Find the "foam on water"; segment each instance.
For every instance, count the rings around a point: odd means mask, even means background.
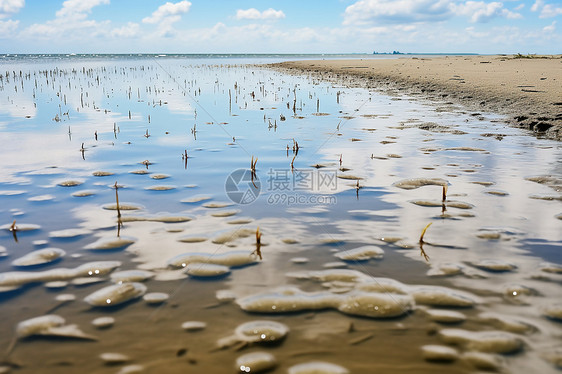
[[[41,265],[47,264],[55,261],[63,257],[66,253],[65,251],[59,248],[46,248],[33,251],[24,256],[19,258],[12,261],[12,265],[18,267],[25,267]]]
[[[471,331],[459,329],[444,329],[439,331],[439,335],[445,343],[452,344],[457,344],[465,347],[470,350],[474,350],[486,353],[513,353],[523,349],[524,343],[521,337],[511,333],[500,331]]]
[[[110,307],[125,303],[142,296],[146,293],[147,287],[141,283],[133,282],[128,282],[109,286],[102,288],[87,296],[84,301],[93,306],[102,307]]]
[[[277,361],[271,353],[258,351],[246,354],[239,356],[236,360],[235,368],[241,373],[259,373],[269,371],[277,366]]]
[[[217,265],[221,265],[229,267],[239,267],[254,264],[258,261],[252,256],[252,252],[244,251],[230,251],[218,254],[196,253],[196,252],[181,254],[169,260],[167,265],[173,268],[182,268],[192,263],[204,263]]]
[[[347,369],[341,366],[331,363],[319,361],[312,361],[292,366],[288,370],[288,374],[348,374],[349,372]]]

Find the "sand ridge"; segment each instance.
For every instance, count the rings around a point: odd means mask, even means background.
[[[414,92],[422,93],[430,98],[446,99],[460,102],[474,110],[487,111],[506,115],[509,123],[515,126],[532,130],[536,135],[558,140],[562,140],[562,56],[477,56],[406,57],[391,59],[317,60],[284,62],[270,65],[275,68],[280,68],[286,71],[322,74],[326,78],[325,73],[331,73],[331,78],[346,77],[357,77],[363,81],[361,85],[369,87],[394,86]]]

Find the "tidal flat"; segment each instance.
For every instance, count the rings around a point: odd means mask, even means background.
[[[106,56],[86,58],[34,58],[4,59],[0,64],[0,324],[0,372],[29,373],[110,373],[195,371],[209,373],[263,372],[282,373],[475,373],[480,371],[557,373],[562,366],[562,292],[562,144],[506,125],[501,114],[474,111],[444,97],[440,101],[389,89],[376,90],[305,74],[291,75],[257,64],[256,59]]]

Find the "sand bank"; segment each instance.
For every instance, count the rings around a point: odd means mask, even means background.
[[[408,93],[422,93],[430,98],[460,102],[473,110],[492,112],[506,115],[506,120],[512,125],[534,131],[536,135],[558,140],[562,140],[562,56],[523,58],[511,56],[448,56],[427,58],[411,57],[388,59],[325,60],[285,62],[272,65],[276,68],[288,69],[293,72],[306,72],[319,74],[328,79],[347,77],[358,77],[360,84],[370,88],[386,88],[395,87]]]

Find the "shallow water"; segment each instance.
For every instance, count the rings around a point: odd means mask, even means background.
[[[47,314],[57,314],[97,341],[39,335],[18,340],[1,364],[16,372],[118,372],[130,365],[140,365],[145,372],[176,372],[187,369],[220,373],[236,372],[237,357],[260,350],[274,355],[279,373],[304,362],[326,361],[358,374],[369,371],[466,373],[478,371],[473,351],[494,354],[488,359],[509,372],[556,372],[562,355],[559,349],[562,228],[562,148],[559,143],[534,138],[522,131],[506,127],[495,114],[469,112],[455,104],[428,102],[419,97],[347,87],[342,82],[292,76],[255,66],[225,64],[224,60],[100,58],[92,60],[35,60],[21,65],[1,64],[0,99],[0,225],[0,301],[4,317],[0,325],[0,351],[9,351],[19,322]],[[74,269],[92,261],[120,261],[119,270],[144,270],[152,272],[127,273],[141,278],[149,293],[164,292],[171,297],[159,304],[148,304],[139,292],[130,293],[131,300],[115,306],[90,306],[83,298],[113,284],[109,274],[78,275],[76,271],[47,272],[39,281],[20,281],[29,275],[61,268]],[[283,322],[290,332],[274,346],[242,341],[234,332],[240,324],[256,320]],[[11,262],[41,248],[61,248],[66,254],[46,264],[23,268]],[[459,311],[467,318],[453,324],[436,321],[434,309]],[[428,357],[426,345],[454,347],[457,353],[443,360]],[[121,353],[129,359],[107,366],[100,354]],[[103,316],[115,317],[115,324],[102,330],[90,323]],[[185,331],[181,325],[191,320],[207,323],[202,330]],[[244,311],[247,299],[258,298],[260,310]],[[493,333],[495,338],[455,331],[452,339],[450,329]],[[352,249],[375,245],[378,249],[363,248],[361,259],[351,259]],[[198,253],[178,265],[172,260],[183,253]],[[380,318],[379,307],[401,317]],[[421,255],[419,238],[428,223],[422,248],[428,260]],[[263,294],[283,295],[278,300],[260,299]],[[232,344],[219,349],[218,341],[226,337]],[[121,224],[117,216],[115,183],[119,199]],[[257,159],[253,181],[250,170],[252,157]],[[77,296],[72,298],[54,299],[63,293]],[[358,272],[333,272],[334,267]],[[279,312],[283,304],[293,312]],[[448,185],[445,202],[442,184]],[[257,227],[262,236],[256,245]]]

